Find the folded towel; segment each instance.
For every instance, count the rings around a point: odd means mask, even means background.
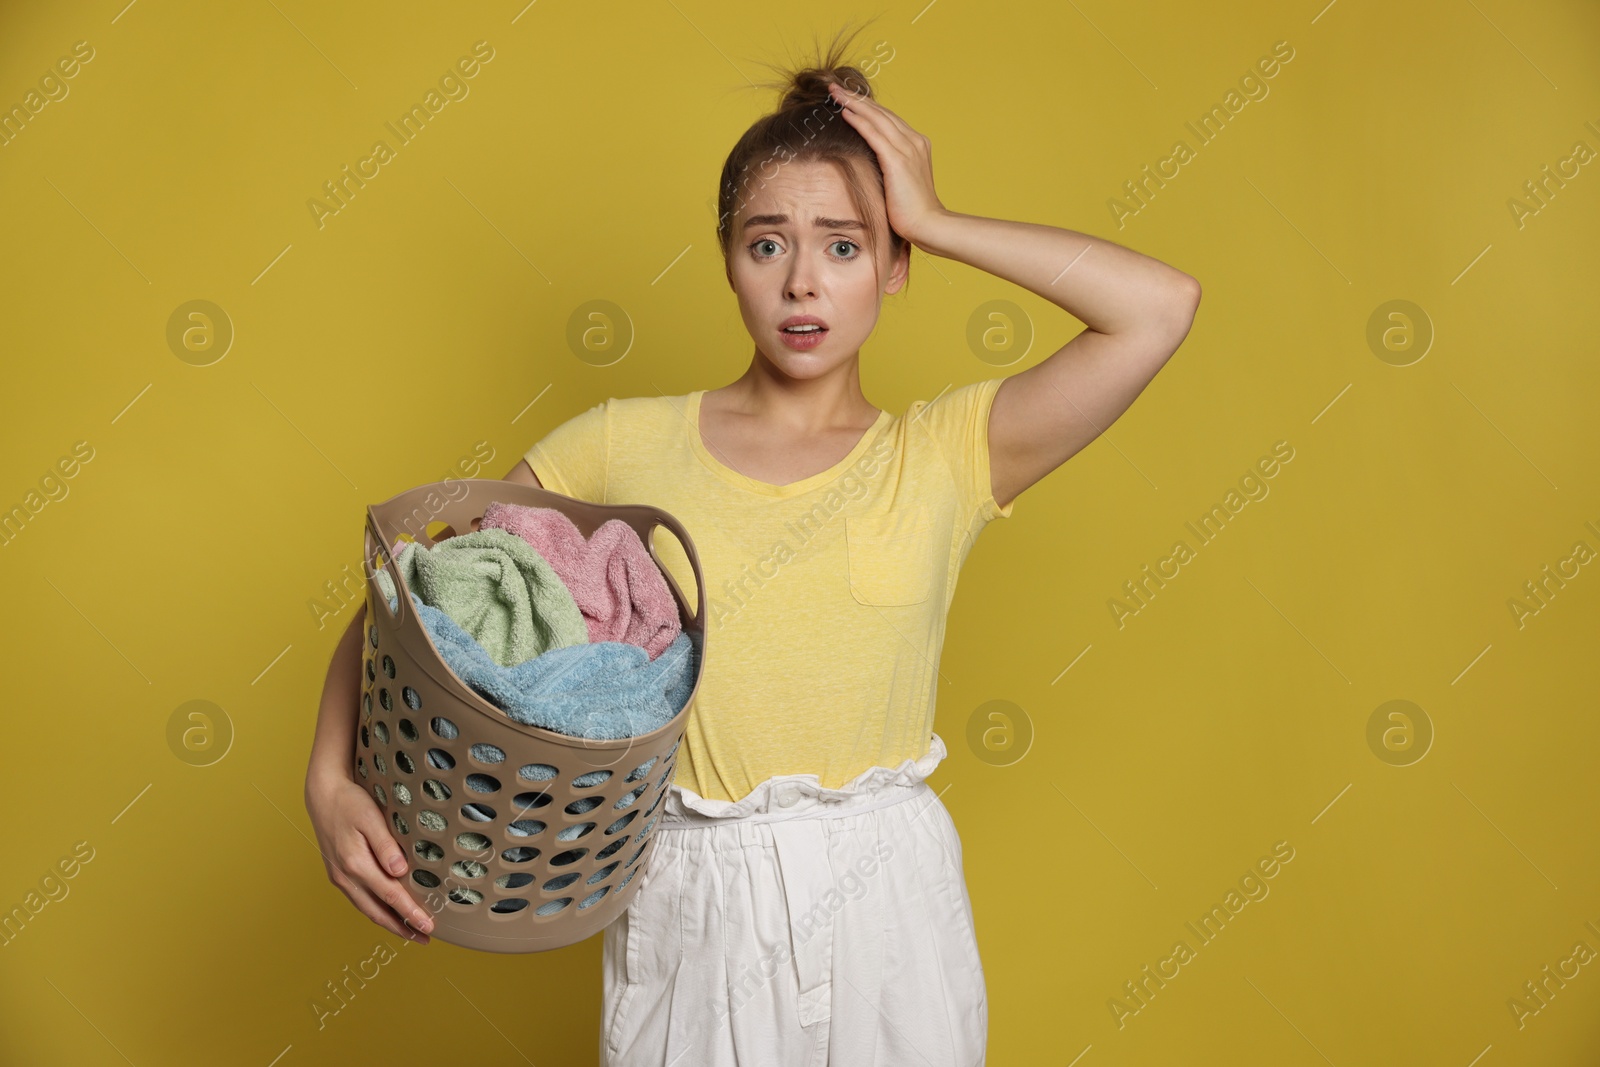
[[[587,541],[572,520],[559,510],[491,501],[482,516],[481,529],[501,529],[517,535],[547,560],[569,590],[586,620],[589,642],[617,641],[642,646],[653,660],[682,632],[678,606],[660,570],[634,529],[619,519],[606,520]]]
[[[621,642],[586,643],[551,650],[511,667],[500,665],[447,614],[411,595],[416,611],[448,666],[473,690],[503,710],[513,720],[570,736],[598,739],[620,739],[646,734],[667,724],[685,706],[694,685],[696,655],[690,635],[682,632],[654,662],[640,646]]]
[[[453,537],[427,548],[408,542],[395,561],[407,587],[425,603],[448,615],[476,640],[493,661],[508,668],[553,649],[588,643],[588,626],[573,597],[548,561],[523,539],[505,530],[483,529]]]

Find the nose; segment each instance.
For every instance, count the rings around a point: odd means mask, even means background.
[[[815,296],[814,284],[808,267],[801,263],[796,259],[786,281],[786,297],[791,300]]]

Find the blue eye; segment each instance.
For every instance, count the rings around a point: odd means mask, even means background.
[[[774,245],[777,243],[769,239],[758,239],[749,246],[752,251],[761,245]],[[770,253],[765,256],[757,252],[758,258],[769,258]]]
[[[832,243],[834,247],[842,246],[853,249],[860,248],[851,241],[841,239]],[[856,258],[852,255],[842,255],[838,258],[847,259]]]

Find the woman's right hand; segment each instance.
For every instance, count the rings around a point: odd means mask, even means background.
[[[404,854],[388,829],[382,810],[369,793],[346,774],[331,773],[307,782],[306,805],[330,881],[348,897],[371,921],[417,944],[429,944],[432,919],[412,898],[401,880],[408,870]]]

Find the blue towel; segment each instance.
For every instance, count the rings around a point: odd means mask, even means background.
[[[447,665],[473,690],[505,712],[513,720],[570,736],[597,739],[623,739],[649,733],[667,724],[685,705],[694,686],[696,653],[689,632],[681,632],[653,662],[644,647],[622,642],[603,641],[551,649],[509,668],[496,663],[476,640],[444,612],[425,603],[414,593],[409,593],[419,617]],[[379,571],[379,585],[387,595],[394,587]],[[391,610],[397,606],[397,597],[389,595]]]

